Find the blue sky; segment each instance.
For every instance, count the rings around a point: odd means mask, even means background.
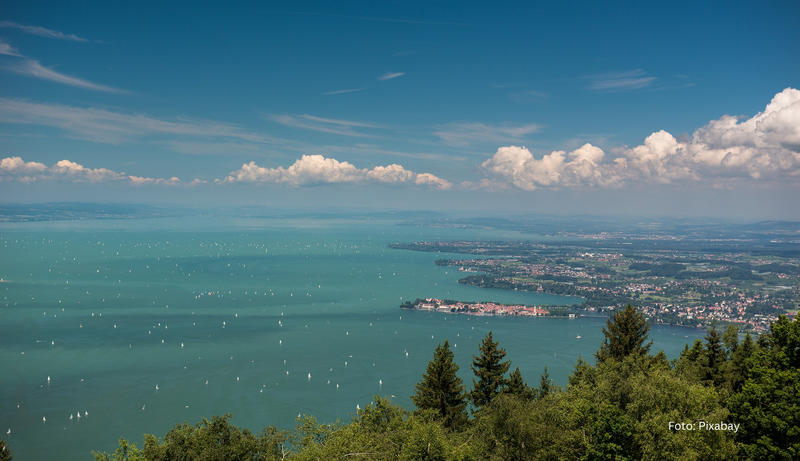
[[[30,2],[5,4],[0,19],[0,201],[33,202],[72,200],[161,203],[467,210],[507,213],[588,213],[725,216],[746,219],[800,219],[800,5],[795,1],[749,2],[502,2],[239,2],[235,7],[216,2]]]

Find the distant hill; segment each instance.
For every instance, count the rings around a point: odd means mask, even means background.
[[[139,204],[107,204],[72,202],[57,202],[55,203],[33,204],[0,204],[0,222],[21,222],[67,220],[100,219],[135,219],[174,216],[181,214],[176,210],[172,210]]]

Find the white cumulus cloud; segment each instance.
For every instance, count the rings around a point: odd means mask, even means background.
[[[78,163],[68,160],[62,160],[49,167],[42,163],[36,162],[26,162],[20,157],[8,157],[0,160],[0,180],[16,180],[20,182],[29,183],[36,181],[56,181],[80,183],[96,183],[121,182],[136,186],[143,185],[165,185],[191,187],[205,182],[198,179],[185,183],[175,176],[169,179],[140,177],[118,172],[105,168],[88,168]]]
[[[46,165],[38,162],[26,162],[21,159],[21,157],[9,157],[0,160],[0,171],[4,174],[34,174],[39,173],[47,169]]]
[[[289,167],[267,168],[258,166],[254,161],[244,165],[238,170],[231,172],[222,182],[276,183],[294,187],[344,183],[363,183],[374,182],[390,184],[413,184],[424,185],[446,190],[451,187],[451,183],[428,173],[417,173],[407,170],[400,165],[377,166],[371,169],[360,169],[345,161],[340,161],[320,155],[304,155]]]
[[[481,164],[480,169],[486,176],[481,186],[488,189],[516,188],[528,191],[543,187],[619,187],[636,183],[654,183],[671,184],[702,181],[717,186],[734,181],[757,180],[786,180],[800,177],[800,91],[789,87],[776,95],[763,111],[751,118],[743,120],[737,117],[726,115],[696,130],[689,142],[681,142],[663,129],[648,136],[642,145],[614,150],[614,156],[609,156],[599,148],[588,143],[573,152],[555,151],[537,159],[527,148],[514,146],[501,147],[492,157]]]

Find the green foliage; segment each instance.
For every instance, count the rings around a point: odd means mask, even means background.
[[[572,427],[578,427],[587,434],[585,449],[586,459],[728,459],[737,452],[731,434],[719,431],[669,431],[669,422],[709,421],[714,422],[726,421],[728,413],[720,396],[714,389],[688,382],[673,371],[643,357],[629,356],[620,361],[609,360],[599,365],[592,371],[582,370],[583,379],[573,379],[567,392],[558,394],[568,401],[572,410],[568,418]]]
[[[106,452],[100,453],[92,451],[95,461],[146,461],[147,459],[142,451],[136,448],[136,444],[130,444],[129,441],[121,437],[119,440],[119,446],[113,455]]]
[[[564,307],[565,308],[557,307],[552,307],[547,309],[550,317],[567,317],[569,314],[569,309]]]
[[[634,443],[631,423],[623,412],[613,406],[606,404],[601,404],[596,408],[592,408],[588,422],[588,440],[590,440],[586,447],[586,458],[593,460],[609,459],[614,460],[630,459],[635,456]]]
[[[706,343],[702,373],[702,379],[706,382],[719,387],[724,381],[723,370],[726,360],[726,354],[722,344],[722,339],[718,333],[715,324],[705,335]]]
[[[739,333],[739,329],[735,324],[731,324],[727,326],[725,331],[722,336],[722,340],[724,344],[727,354],[727,356],[730,360],[737,349],[739,344],[738,337]]]
[[[580,457],[582,444],[580,431],[566,426],[566,416],[569,412],[565,407],[565,401],[556,395],[534,401],[520,399],[514,395],[502,394],[493,401],[489,411],[480,412],[472,430],[476,457],[483,460],[521,460],[576,459]]]
[[[416,394],[410,397],[416,407],[421,410],[431,409],[437,411],[445,427],[453,429],[462,425],[467,421],[465,395],[463,382],[457,374],[459,367],[454,361],[454,355],[449,346],[449,341],[445,340],[444,344],[437,347],[433,359],[428,365],[422,380],[415,386]]]
[[[701,382],[701,368],[702,366],[701,359],[704,355],[703,342],[699,339],[695,339],[691,348],[691,349],[686,345],[675,365],[675,369],[678,374],[689,381],[698,383]]]
[[[510,375],[505,387],[502,391],[502,393],[512,395],[524,401],[529,401],[535,398],[537,391],[529,386],[525,383],[518,366]]]
[[[744,340],[741,344],[737,345],[731,356],[729,371],[730,387],[732,391],[737,392],[741,389],[749,375],[750,363],[750,359],[755,351],[755,345],[749,332],[747,332]]]
[[[640,263],[634,263],[629,266],[630,270],[644,271],[648,271],[647,275],[659,277],[674,277],[684,273],[685,266],[683,264],[669,263],[660,264]]]
[[[783,315],[772,327],[772,333],[763,344],[747,361],[749,367],[748,376],[740,391],[733,395],[730,400],[730,409],[734,419],[743,423],[737,438],[745,455],[753,459],[787,460],[800,458],[800,366],[798,362],[800,347],[800,324],[799,320],[789,321]]]
[[[246,429],[241,429],[228,423],[231,418],[230,413],[223,416],[214,416],[210,421],[204,418],[201,422],[193,426],[186,423],[178,424],[160,440],[152,435],[145,435],[143,458],[129,458],[151,461],[195,461],[211,459],[245,461],[256,461],[276,459],[286,436],[273,429],[268,429],[261,433],[267,438],[254,436]]]
[[[0,440],[0,461],[11,461],[13,458],[9,449],[4,440]]]
[[[541,399],[545,397],[551,393],[559,390],[558,387],[553,384],[552,380],[549,376],[546,365],[544,371],[540,378],[540,384],[536,394],[536,399]]]
[[[596,376],[596,368],[592,367],[582,356],[579,356],[572,374],[568,378],[568,390],[576,386],[583,384],[590,384],[595,382]]]
[[[595,355],[599,364],[610,359],[620,360],[629,355],[648,355],[652,342],[645,344],[650,327],[643,315],[629,303],[625,309],[616,313],[607,323],[603,330],[605,337],[603,344]]]
[[[287,439],[295,449],[309,453],[314,453],[325,448],[329,440],[332,436],[340,427],[338,422],[331,424],[319,424],[314,416],[303,415],[302,417],[297,418],[298,423],[294,431]]]
[[[382,397],[375,395],[375,402],[358,411],[351,424],[332,428],[325,436],[323,440],[301,446],[290,458],[298,460],[345,460],[358,459],[381,460],[453,460],[468,459],[471,448],[461,433],[451,432],[443,427],[441,419],[435,410],[421,410],[412,414]]]
[[[504,349],[498,348],[498,343],[493,341],[492,333],[490,330],[479,347],[480,355],[477,357],[473,356],[473,360],[471,369],[477,378],[477,382],[473,377],[473,389],[470,395],[471,402],[479,409],[489,405],[495,396],[506,386],[507,382],[505,374],[510,366],[508,361],[502,361],[506,354]]]

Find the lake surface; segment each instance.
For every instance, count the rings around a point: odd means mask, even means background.
[[[412,409],[410,398],[439,342],[449,339],[465,383],[471,384],[470,360],[489,330],[530,385],[536,385],[545,366],[556,383],[564,384],[579,355],[590,359],[602,341],[603,318],[560,319],[463,316],[400,310],[401,301],[431,296],[468,301],[538,304],[575,302],[579,300],[541,294],[489,290],[457,284],[459,273],[451,268],[434,266],[435,259],[463,256],[388,249],[390,243],[437,240],[553,239],[504,231],[402,227],[388,221],[361,220],[170,218],[166,219],[8,223],[0,225],[0,396],[0,430],[16,459],[92,460],[91,450],[113,452],[121,435],[141,446],[144,432],[162,436],[178,422],[194,423],[217,414],[233,413],[232,423],[256,432],[269,424],[291,430],[299,413],[313,415],[321,422],[349,421],[358,404],[364,407],[378,393]],[[678,327],[653,327],[654,352],[661,349],[675,359],[684,345],[703,333]]]

